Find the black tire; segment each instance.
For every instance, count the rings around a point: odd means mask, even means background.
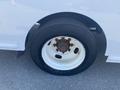
[[[43,70],[49,73],[56,75],[73,75],[81,72],[85,70],[95,61],[97,54],[97,50],[95,37],[85,25],[80,22],[73,19],[67,18],[60,18],[58,19],[52,20],[48,22],[37,30],[36,29],[36,34],[35,32],[33,39],[32,37],[32,42],[30,48],[31,55],[35,63]],[[86,50],[86,56],[84,61],[81,65],[74,69],[70,70],[57,70],[52,68],[45,63],[41,55],[41,50],[44,44],[50,39],[54,37],[58,37],[56,36],[68,36],[73,37],[80,41],[84,46]]]

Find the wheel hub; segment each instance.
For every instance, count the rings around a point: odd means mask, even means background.
[[[56,43],[55,42],[54,47],[57,47],[56,51],[60,51],[60,52],[64,53],[68,51],[70,51],[70,47],[74,46],[73,45],[73,43],[70,43],[71,39],[71,38],[66,39],[63,37],[60,39],[57,38],[55,39]]]

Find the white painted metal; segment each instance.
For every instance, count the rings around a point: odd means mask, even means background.
[[[59,36],[54,38],[53,38],[46,42],[44,46],[43,47],[42,52],[42,56],[45,63],[49,66],[55,69],[60,70],[69,70],[77,68],[78,66],[82,64],[85,58],[86,54],[85,48],[84,48],[83,44],[76,39],[71,37]],[[63,37],[67,40],[69,38],[71,38],[70,44],[71,43],[75,45],[72,47],[70,47],[71,50],[64,53],[63,53],[59,51],[57,53],[56,48],[55,46],[54,48],[54,44],[56,44],[56,40],[54,39],[58,38],[56,39],[61,39]],[[74,51],[76,47],[79,48],[79,52],[76,54],[75,55]],[[63,57],[60,59],[56,58],[55,55],[59,55]],[[49,46],[48,43],[51,42],[51,43]]]
[[[25,48],[25,40],[28,33],[33,24],[35,23],[42,18],[51,14],[59,12],[74,12],[82,14],[87,16],[91,18],[95,21],[101,26],[105,33],[107,38],[107,47],[106,56],[110,56],[112,58],[110,59],[115,59],[114,57],[120,58],[120,35],[119,36],[120,32],[120,8],[120,0],[76,0],[32,0],[0,0],[0,49],[9,50],[24,50]]]

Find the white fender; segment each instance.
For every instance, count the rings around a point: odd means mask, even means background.
[[[108,60],[109,59],[112,63],[113,59],[116,59],[118,63],[119,61],[120,63],[120,46],[119,48],[120,42],[120,24],[120,4],[119,6],[120,1],[118,0],[114,0],[114,2],[110,0],[58,0],[42,0],[44,1],[38,0],[1,0],[0,3],[0,49],[9,50],[15,50],[20,51],[25,50],[25,43],[26,37],[29,31],[34,24],[39,20],[49,15],[60,12],[74,12],[79,13],[85,15],[89,17],[98,23],[104,31],[107,38],[107,47],[106,56],[109,56]]]

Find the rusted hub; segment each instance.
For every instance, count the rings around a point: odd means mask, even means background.
[[[74,46],[72,45],[74,44],[70,43],[71,39],[70,38],[66,39],[63,37],[60,39],[56,38],[56,40],[55,38],[56,44],[53,44],[55,45],[53,46],[58,48],[56,50],[61,52],[64,53],[68,51],[70,51],[70,47]]]

